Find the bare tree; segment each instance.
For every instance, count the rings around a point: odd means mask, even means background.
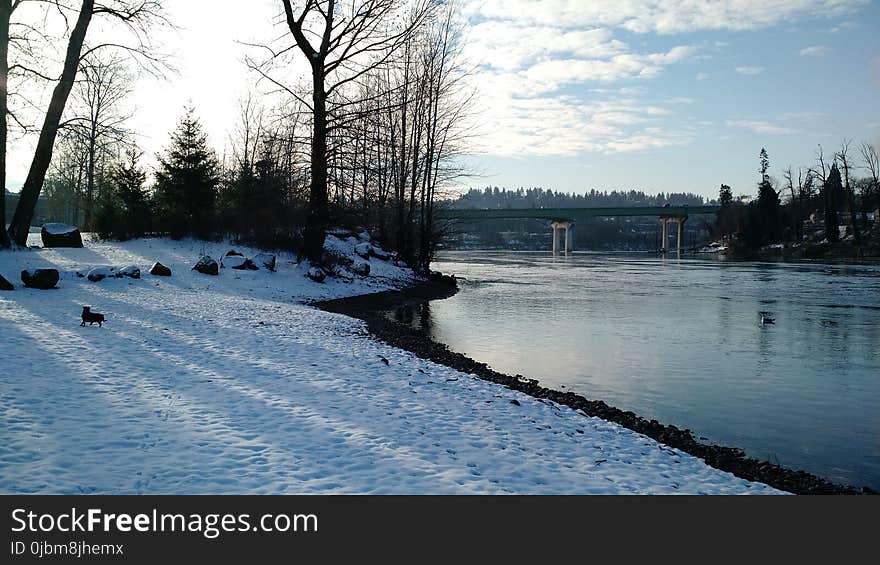
[[[400,0],[306,0],[303,6],[295,11],[290,0],[282,0],[287,26],[295,41],[296,48],[307,58],[311,71],[311,99],[306,103],[311,109],[312,127],[310,162],[311,176],[309,208],[304,237],[304,250],[307,258],[316,262],[322,259],[325,233],[329,218],[328,195],[328,138],[334,127],[332,120],[346,103],[332,104],[333,96],[347,85],[356,81],[388,59],[424,21],[434,8],[434,3],[427,0],[418,1],[404,24],[399,22],[405,3]]]
[[[863,206],[867,210],[871,203],[880,196],[880,157],[874,145],[863,142],[860,145],[860,152],[864,162],[863,168],[868,171],[870,176],[866,188],[862,193]]]
[[[856,245],[861,246],[861,233],[857,222],[855,210],[855,199],[852,186],[850,180],[851,165],[848,155],[851,144],[851,140],[843,140],[840,150],[836,153],[836,157],[840,162],[843,173],[844,187],[847,199],[847,205]]]
[[[72,117],[63,122],[61,127],[70,129],[85,145],[87,159],[86,182],[84,194],[84,223],[87,230],[92,230],[94,206],[96,195],[96,168],[100,154],[112,144],[119,144],[124,142],[129,133],[123,125],[132,116],[120,107],[131,91],[131,77],[123,61],[115,54],[104,56],[97,52],[86,58],[81,65],[78,78],[73,93]]]
[[[148,25],[156,21],[166,22],[161,15],[161,0],[83,0],[77,9],[75,22],[68,39],[62,71],[53,91],[42,125],[30,169],[20,194],[19,201],[9,228],[9,236],[16,245],[25,245],[36,205],[52,158],[54,144],[58,133],[64,111],[82,61],[101,49],[114,48],[133,55],[146,66],[156,69],[160,61],[151,51],[146,41]],[[86,38],[89,27],[94,17],[106,18],[130,32],[133,43],[100,42],[92,46],[86,46]],[[65,3],[58,0],[54,4],[67,22],[67,13],[73,9]]]

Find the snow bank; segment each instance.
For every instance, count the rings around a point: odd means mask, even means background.
[[[371,275],[346,282],[330,276],[321,285],[307,279],[308,266],[283,253],[277,256],[277,272],[226,270],[210,278],[189,269],[203,255],[221,256],[228,245],[188,241],[138,240],[124,243],[90,243],[88,248],[0,252],[0,274],[45,267],[59,269],[65,282],[53,293],[26,290],[0,295],[0,332],[4,357],[15,356],[15,368],[0,379],[0,492],[5,493],[612,493],[775,493],[773,489],[708,467],[702,461],[609,422],[527,396],[419,358],[370,339],[362,322],[309,307],[303,301],[379,291],[411,282],[412,274],[388,262],[371,258]],[[149,265],[158,260],[172,269],[174,276],[127,279],[124,284],[94,284],[74,275],[89,265]],[[108,318],[104,328],[79,326],[82,304],[89,304]],[[328,238],[328,247],[352,258],[357,239]]]

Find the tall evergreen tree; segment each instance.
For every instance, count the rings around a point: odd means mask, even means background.
[[[111,174],[113,190],[118,198],[122,208],[123,226],[127,237],[141,237],[150,229],[150,211],[149,194],[146,188],[146,173],[139,163],[142,153],[133,147],[126,150],[126,160],[114,168]]]
[[[770,163],[766,148],[761,148],[760,159],[761,166],[760,170],[762,179],[759,185],[757,204],[758,212],[758,227],[760,231],[759,240],[763,243],[773,243],[779,241],[782,232],[781,211],[781,204],[779,195],[773,187],[768,174]]]
[[[735,231],[736,227],[735,212],[733,208],[733,195],[731,187],[725,184],[722,184],[719,191],[719,197],[720,209],[717,214],[717,219],[718,227],[722,235],[727,235]]]
[[[215,153],[209,148],[206,135],[192,108],[187,108],[172,137],[171,143],[164,156],[158,156],[160,165],[156,175],[156,198],[158,217],[162,226],[174,237],[181,237],[188,234],[203,237],[211,235],[214,229],[215,206],[219,181],[219,166]]]
[[[822,194],[825,207],[825,227],[826,237],[829,242],[837,242],[839,239],[839,227],[838,212],[841,202],[842,204],[843,189],[840,172],[835,162],[831,168],[823,189]]]

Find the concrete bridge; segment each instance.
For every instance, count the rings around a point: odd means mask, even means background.
[[[666,206],[664,207],[613,207],[567,208],[503,209],[447,209],[438,212],[437,217],[441,219],[476,221],[499,219],[545,219],[550,221],[553,234],[553,253],[557,253],[557,245],[560,233],[564,233],[564,252],[567,253],[571,247],[571,226],[576,222],[598,217],[657,217],[662,224],[662,252],[667,251],[668,223],[677,223],[677,252],[681,253],[684,224],[690,215],[705,215],[714,214],[721,208],[717,206]]]

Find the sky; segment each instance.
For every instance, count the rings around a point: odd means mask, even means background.
[[[784,167],[808,167],[819,144],[830,154],[846,139],[880,143],[880,1],[860,0],[461,0],[467,57],[475,70],[471,78],[476,94],[474,146],[466,164],[476,173],[463,186],[541,187],[570,192],[637,188],[649,192],[689,191],[714,198],[721,183],[730,184],[736,194],[753,194],[758,181],[758,153],[763,146],[769,151],[772,175],[781,180]],[[241,42],[263,42],[283,35],[280,0],[175,0],[164,2],[176,30],[162,30],[157,37],[161,51],[169,54],[177,71],[162,79],[140,76],[129,102],[135,114],[130,126],[139,133],[138,142],[149,157],[163,149],[186,104],[193,105],[218,153],[227,152],[240,101],[260,85],[244,63],[245,53],[255,53]],[[14,191],[26,175],[32,141],[25,137],[10,147],[9,186]]]

